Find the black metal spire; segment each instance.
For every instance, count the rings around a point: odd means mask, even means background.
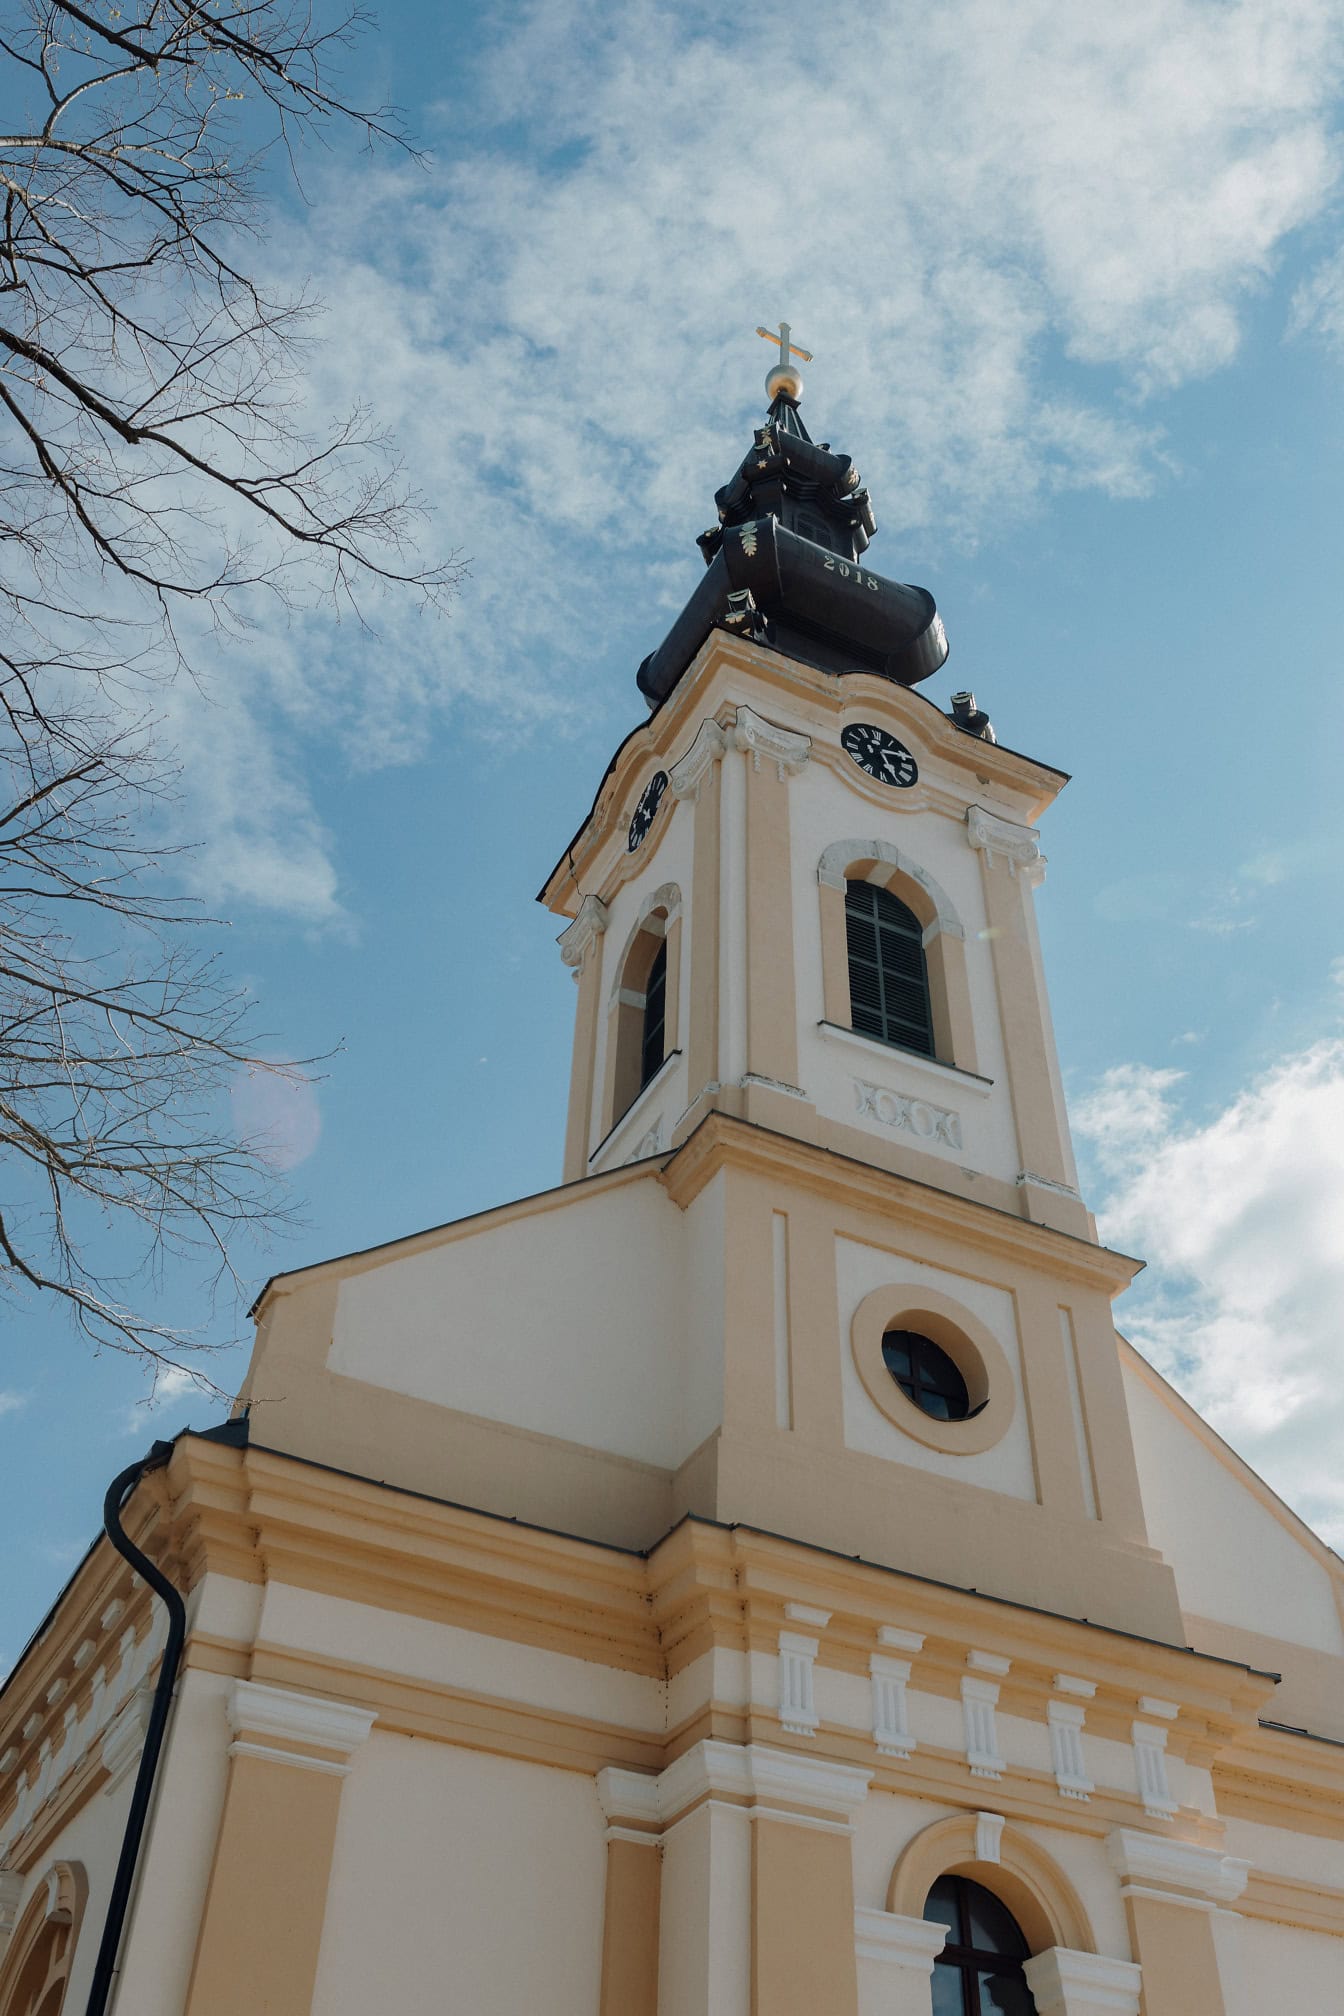
[[[665,639],[639,668],[638,684],[652,706],[666,699],[714,626],[723,627],[836,674],[868,670],[909,686],[929,676],[947,659],[947,640],[932,597],[922,588],[893,582],[859,563],[877,529],[871,501],[852,459],[812,440],[799,411],[803,380],[791,359],[811,355],[789,344],[789,325],[782,322],[778,333],[761,328],[758,333],[780,344],[780,362],[767,377],[770,410],[734,476],[716,493],[717,523],[697,538],[708,570]]]

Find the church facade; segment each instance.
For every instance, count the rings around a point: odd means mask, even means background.
[[[1066,780],[1054,767],[1001,746],[969,694],[946,713],[916,689],[947,650],[931,598],[868,567],[873,510],[852,463],[807,436],[786,336],[767,419],[719,500],[701,584],[639,678],[653,711],[616,752],[585,820],[543,888],[578,995],[562,1184],[547,1193],[270,1282],[240,1412],[222,1430],[180,1436],[129,1487],[121,1517],[132,1544],[186,1598],[185,1645],[165,1677],[164,1604],[107,1541],[92,1549],[0,1695],[0,2016],[84,2011],[108,1945],[98,2016],[351,2016],[389,2005],[412,2016],[1226,2016],[1344,2006],[1344,1567],[1116,1333],[1112,1306],[1140,1264],[1103,1246],[1077,1184],[1033,908],[1044,867],[1037,824]],[[150,1800],[126,1911],[110,1936],[108,1906],[135,1786]],[[173,1707],[151,1786],[141,1763],[156,1692]]]

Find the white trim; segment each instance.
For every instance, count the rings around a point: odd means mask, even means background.
[[[1137,1964],[1098,1954],[1057,1947],[1033,1955],[1024,1963],[1024,1972],[1040,2016],[1139,2016],[1142,1972]]]
[[[584,896],[574,920],[557,938],[563,963],[568,967],[577,968],[581,963],[588,946],[599,939],[608,927],[610,912],[599,897],[591,893]]]
[[[620,1767],[605,1767],[596,1773],[596,1787],[603,1814],[609,1819],[614,1815],[656,1823],[662,1818],[662,1810],[659,1793],[660,1781],[658,1776],[631,1771]]]
[[[377,1718],[376,1712],[335,1700],[244,1680],[234,1681],[227,1700],[228,1723],[234,1732],[247,1731],[281,1741],[298,1742],[350,1754],[365,1741]]]
[[[992,1089],[994,1081],[979,1074],[969,1072],[900,1046],[888,1043],[847,1026],[823,1019],[815,1025],[823,1038],[852,1044],[868,1054],[881,1056],[902,1070],[909,1068],[919,1073],[925,1073],[972,1096],[986,1097]]]
[[[663,1843],[660,1833],[612,1824],[606,1828],[605,1838],[607,1842],[621,1841],[644,1847],[659,1849]]]
[[[894,1626],[882,1625],[877,1628],[877,1639],[880,1646],[914,1654],[922,1651],[925,1641],[925,1635]]]
[[[996,856],[1001,856],[1007,863],[1010,876],[1016,877],[1019,871],[1030,887],[1044,879],[1047,862],[1041,850],[1038,837],[1032,829],[992,814],[976,804],[967,809],[967,839],[972,848],[984,852],[991,866]]]
[[[791,1601],[784,1604],[784,1614],[789,1621],[823,1630],[829,1622],[832,1614],[829,1610],[823,1610],[811,1605]]]
[[[778,1663],[780,1698],[778,1711],[781,1727],[787,1732],[813,1736],[819,1724],[814,1691],[814,1667],[820,1640],[793,1632],[781,1631],[778,1640]]]
[[[965,930],[953,905],[940,884],[923,868],[888,840],[859,838],[836,841],[825,847],[818,864],[818,883],[844,892],[847,869],[859,860],[874,860],[895,869],[924,889],[934,904],[938,928],[949,936],[965,939]],[[925,927],[926,943],[932,927]]]
[[[147,1688],[140,1688],[131,1694],[103,1733],[101,1745],[101,1761],[110,1775],[102,1790],[110,1794],[119,1786],[142,1753],[152,1704],[152,1692]]]
[[[907,1917],[868,1907],[855,1907],[855,1941],[857,1957],[911,1972],[924,1979],[931,1976],[934,1963],[946,1944],[950,1928],[934,1921]]]
[[[250,1756],[278,1765],[314,1771],[322,1774],[343,1777],[348,1776],[352,1768],[349,1762],[318,1758],[236,1738],[228,1747],[227,1756]]]
[[[1065,1674],[1055,1674],[1053,1678],[1053,1687],[1059,1692],[1085,1699],[1093,1699],[1097,1691],[1097,1683]]]
[[[709,1739],[693,1746],[651,1782],[656,1788],[654,1812],[664,1823],[715,1792],[746,1799],[792,1801],[847,1820],[866,1797],[873,1773],[864,1769],[757,1744],[742,1746]],[[632,1817],[644,1817],[645,1807]]]
[[[1176,1886],[1221,1903],[1231,1903],[1241,1896],[1246,1884],[1251,1864],[1224,1854],[1219,1850],[1134,1829],[1117,1828],[1108,1833],[1106,1847],[1111,1866],[1121,1878],[1134,1882]]]
[[[970,1648],[966,1655],[966,1665],[970,1671],[994,1676],[1001,1678],[1007,1675],[1011,1668],[1011,1660],[1004,1656]]]
[[[707,771],[723,757],[728,746],[728,737],[722,726],[712,718],[706,718],[701,723],[693,742],[685,755],[669,767],[668,776],[673,795],[679,799],[698,796],[699,785]]]
[[[751,754],[753,766],[759,769],[762,756],[774,763],[779,780],[783,782],[786,775],[797,774],[809,760],[812,746],[811,738],[804,734],[786,729],[765,719],[743,703],[738,706],[730,738],[733,748]]]
[[[918,1745],[909,1727],[907,1688],[911,1667],[909,1659],[896,1659],[881,1653],[873,1653],[869,1661],[874,1742],[879,1754],[905,1761]],[[915,1634],[899,1634],[908,1638]]]

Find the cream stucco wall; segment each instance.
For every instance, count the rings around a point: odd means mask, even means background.
[[[1184,1611],[1344,1657],[1344,1633],[1327,1572],[1281,1522],[1185,1424],[1174,1407],[1131,1367],[1126,1367],[1125,1386],[1150,1538],[1174,1568]]]
[[[659,1680],[456,1626],[382,1610],[367,1604],[273,1582],[267,1588],[259,1632],[263,1642],[278,1643],[331,1660],[428,1681],[501,1700],[539,1706],[565,1715],[582,1715],[643,1732],[661,1733],[666,1723],[666,1684]]]
[[[1303,1930],[1219,1914],[1215,1921],[1215,1944],[1218,1954],[1226,2016],[1265,2016],[1265,2012],[1282,2010],[1289,2016],[1311,2011],[1311,2016],[1337,2016],[1344,2004],[1344,1960],[1339,1939]]]
[[[368,2016],[369,2011],[396,2011],[396,2016],[595,2016],[598,2004],[605,1860],[604,1824],[591,1778],[584,1776],[374,1731],[344,1786],[312,2016]]]
[[[567,1208],[480,1229],[473,1235],[341,1280],[328,1369],[464,1412],[674,1469],[704,1435],[688,1440],[687,1420],[701,1424],[714,1403],[687,1387],[692,1362],[685,1352],[685,1219],[655,1182],[634,1182],[568,1201]]]

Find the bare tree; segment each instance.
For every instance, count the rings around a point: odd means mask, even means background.
[[[363,21],[353,14],[324,25],[298,0],[10,1],[0,24],[0,337],[0,1247],[0,1296],[56,1295],[93,1342],[178,1364],[200,1341],[148,1312],[156,1269],[167,1254],[207,1255],[227,1277],[234,1234],[272,1222],[279,1202],[264,1152],[229,1131],[222,1097],[237,1070],[261,1067],[244,998],[191,938],[192,908],[168,895],[153,802],[171,786],[171,762],[154,746],[154,684],[208,670],[211,637],[319,597],[358,612],[365,590],[402,589],[435,603],[455,585],[457,562],[424,568],[415,556],[419,501],[405,489],[394,454],[360,411],[318,438],[304,429],[296,384],[313,304],[256,281],[267,155],[289,161],[303,138],[347,125],[369,144],[404,144],[393,117],[346,102],[334,70]],[[127,1264],[112,1274],[102,1259],[110,1224]]]

